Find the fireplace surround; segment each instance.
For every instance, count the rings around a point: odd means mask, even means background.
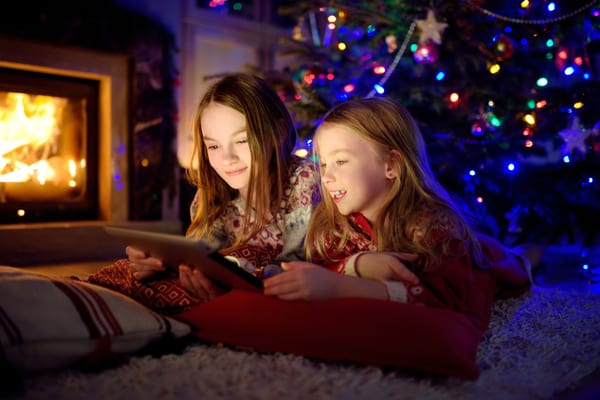
[[[92,190],[97,208],[90,220],[66,220],[50,222],[0,223],[0,264],[23,265],[93,259],[108,259],[122,254],[123,246],[104,234],[102,226],[107,224],[116,225],[130,225],[141,228],[176,232],[180,230],[178,221],[131,221],[129,215],[131,147],[130,149],[132,62],[131,57],[125,54],[108,53],[82,48],[27,41],[12,38],[0,37],[0,68],[88,80],[97,83],[97,139],[93,138],[96,148],[90,146],[95,152],[97,190]]]

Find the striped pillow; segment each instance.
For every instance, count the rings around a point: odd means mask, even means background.
[[[130,354],[160,343],[165,344],[172,340],[186,336],[190,333],[190,327],[186,324],[159,314],[122,294],[103,287],[68,278],[45,275],[9,266],[0,266],[0,355],[9,366],[21,372],[38,372],[76,365],[93,367],[116,355]]]

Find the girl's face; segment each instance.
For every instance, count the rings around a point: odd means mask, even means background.
[[[233,108],[217,103],[210,103],[201,115],[201,123],[204,143],[206,147],[210,165],[227,184],[233,188],[239,190],[241,196],[245,198],[248,190],[252,160],[250,148],[248,142],[245,116]]]
[[[318,130],[315,136],[316,147],[320,165],[322,181],[341,214],[346,215],[357,212],[362,213],[369,221],[374,222],[380,210],[385,196],[395,175],[388,162],[378,154],[372,144],[363,138],[355,131],[341,124],[324,123]]]

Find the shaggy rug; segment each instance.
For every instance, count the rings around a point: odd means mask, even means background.
[[[487,399],[550,399],[557,393],[573,386],[600,367],[600,295],[541,288],[536,286],[523,297],[495,302],[491,326],[480,344],[477,361],[481,369],[480,379],[474,381],[409,375],[400,371],[360,365],[327,363],[287,354],[267,354],[215,345],[192,343],[179,354],[131,357],[126,364],[94,373],[66,370],[25,378],[25,391],[8,399],[121,399],[125,400],[178,399],[333,399],[346,400],[369,399]]]

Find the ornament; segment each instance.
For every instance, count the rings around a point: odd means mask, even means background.
[[[565,142],[563,149],[563,154],[572,154],[574,150],[577,150],[584,154],[586,153],[586,145],[585,141],[590,134],[590,132],[580,128],[579,123],[579,118],[575,117],[572,122],[570,127],[557,133]]]
[[[395,35],[391,34],[390,33],[387,37],[386,35],[385,41],[387,45],[387,49],[388,53],[392,53],[397,50],[397,40]]]
[[[441,35],[442,31],[446,28],[448,24],[439,22],[435,19],[435,15],[433,10],[429,8],[426,19],[422,20],[417,20],[416,23],[420,31],[419,43],[424,43],[430,40],[438,44],[441,44]]]
[[[509,59],[513,55],[514,51],[514,45],[512,41],[508,36],[504,35],[500,35],[494,44],[494,49],[496,57],[498,61],[503,61]]]
[[[300,42],[306,41],[308,35],[306,30],[305,23],[305,17],[301,15],[298,19],[296,26],[293,29],[292,36],[293,40],[300,41],[302,41]]]
[[[419,43],[417,48],[413,54],[413,57],[416,63],[433,63],[438,60],[439,54],[438,47],[430,40],[426,41],[428,42],[423,43]]]

